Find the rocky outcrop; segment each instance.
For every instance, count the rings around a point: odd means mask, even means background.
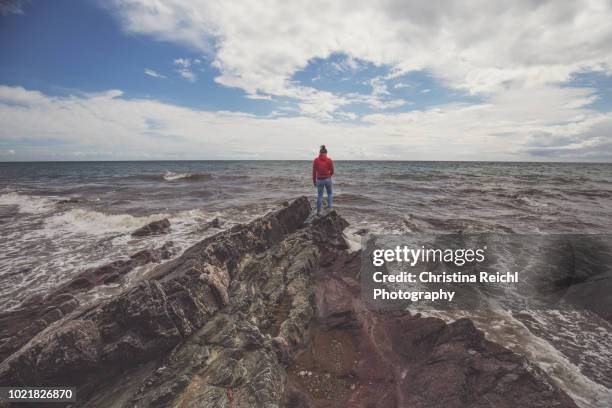
[[[224,222],[217,217],[214,218],[214,219],[207,223],[203,225],[202,230],[207,230],[212,228],[216,229],[220,229],[222,227],[223,223]]]
[[[152,249],[145,249],[133,254],[129,258],[117,260],[101,266],[87,269],[82,272],[64,284],[46,294],[37,295],[25,300],[18,309],[12,311],[0,313],[0,360],[3,360],[51,324],[63,318],[78,308],[79,301],[76,295],[90,290],[100,285],[114,283],[121,281],[125,275],[137,267],[151,263],[158,263],[169,258],[176,253],[173,242],[168,242],[158,248]]]
[[[295,406],[314,407],[514,407],[575,407],[574,402],[550,380],[544,372],[518,355],[490,341],[466,318],[448,324],[438,318],[426,318],[406,312],[376,312],[367,310],[360,297],[360,288],[357,279],[361,256],[343,256],[321,270],[315,285],[316,311],[312,332],[313,339],[289,370],[289,389],[294,391],[287,397]]]
[[[84,310],[78,311],[48,327],[0,364],[0,384],[74,384],[80,387],[80,398],[86,398],[93,389],[101,390],[109,379],[136,366],[159,359],[178,346],[190,344],[185,339],[216,331],[209,326],[224,314],[237,321],[235,329],[245,332],[236,338],[231,334],[218,347],[227,348],[228,358],[236,351],[229,339],[248,350],[261,341],[266,327],[270,327],[271,332],[266,351],[261,349],[253,359],[258,365],[268,361],[269,376],[280,369],[278,355],[299,349],[295,345],[301,341],[312,314],[308,292],[311,285],[307,280],[317,265],[317,249],[313,242],[314,229],[297,231],[311,211],[308,201],[302,198],[279,210],[245,225],[241,225],[206,239],[195,245],[178,258],[162,265],[134,287],[116,297]],[[274,399],[279,390],[277,383],[270,384],[254,368],[249,387],[257,386],[257,396],[245,393],[245,398]],[[281,299],[285,302],[290,301],[290,314],[282,322],[272,311]],[[134,394],[131,398],[146,400],[144,390],[141,396]],[[276,334],[271,327],[280,325]],[[262,395],[263,386],[269,395]]]
[[[160,235],[169,233],[171,225],[169,219],[161,219],[163,220],[154,221],[134,231],[132,234],[133,237],[140,237],[156,235]]]
[[[78,406],[101,407],[330,407],[545,406],[574,407],[573,402],[537,369],[518,356],[489,341],[467,319],[448,324],[438,319],[415,317],[406,312],[377,313],[367,310],[361,300],[357,278],[360,256],[348,253],[342,234],[347,224],[335,211],[306,223],[311,210],[307,198],[300,198],[261,218],[204,239],[179,256],[156,267],[143,280],[121,294],[84,309],[78,309],[43,330],[0,364],[0,385],[70,384],[78,387]]]

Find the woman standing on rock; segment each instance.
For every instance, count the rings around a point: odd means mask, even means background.
[[[327,150],[324,144],[320,148],[320,155],[314,159],[312,173],[313,183],[317,188],[318,195],[317,196],[317,215],[320,215],[322,206],[323,190],[325,188],[327,195],[327,205],[328,209],[332,209],[332,176],[334,172],[334,167],[332,159],[327,156]]]

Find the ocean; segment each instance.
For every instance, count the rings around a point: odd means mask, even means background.
[[[312,185],[310,161],[165,161],[161,162],[64,162],[0,163],[0,311],[16,309],[23,300],[61,284],[82,271],[170,241],[183,250],[219,229],[202,227],[217,217],[224,228],[256,218],[286,201],[302,195],[310,196],[314,207],[315,193]],[[345,235],[352,244],[360,242],[356,232],[366,228],[369,232],[401,234],[436,233],[607,234],[612,230],[612,164],[538,163],[337,161],[333,187],[335,208],[351,223]],[[584,311],[537,310],[516,314],[509,312],[439,312],[442,318],[471,317],[488,337],[524,355],[541,366],[583,407],[612,407],[612,327],[604,320]],[[144,274],[150,266],[144,266],[132,271],[124,282],[103,286],[83,295],[86,301],[104,297],[121,290]],[[156,237],[133,238],[130,233],[149,222],[165,218],[171,221],[171,233]]]

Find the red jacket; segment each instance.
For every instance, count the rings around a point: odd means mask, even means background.
[[[312,173],[313,183],[316,183],[317,179],[326,179],[332,176],[334,172],[334,167],[332,159],[328,157],[326,153],[321,153],[318,157],[314,159],[313,164],[313,168]]]

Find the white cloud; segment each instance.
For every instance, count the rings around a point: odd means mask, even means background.
[[[268,118],[238,113],[201,111],[145,99],[126,100],[119,91],[63,97],[54,97],[18,87],[0,87],[0,142],[20,154],[45,154],[31,141],[60,138],[65,156],[90,152],[134,157],[237,158],[307,158],[313,144],[336,146],[334,158],[473,160],[528,160],[533,159],[612,160],[612,113],[597,112],[587,107],[595,98],[593,89],[561,87],[574,73],[593,71],[612,73],[612,2],[603,0],[562,1],[548,0],[423,2],[415,0],[385,0],[378,2],[355,0],[292,2],[278,0],[197,2],[186,0],[113,0],[114,8],[125,30],[185,45],[219,70],[217,83],[243,90],[249,98],[297,102],[280,106]],[[401,113],[385,111],[410,103],[390,95],[391,80],[413,70],[423,70],[445,86],[479,96],[480,103],[447,105]],[[316,58],[326,59],[337,54],[345,55],[333,68],[349,76],[364,66],[388,67],[392,74],[371,80],[371,94],[340,94],[298,83],[291,78]],[[177,58],[174,62],[176,73],[187,80],[195,81],[203,60],[197,58]],[[358,119],[348,105],[364,104],[378,112]],[[401,89],[409,85],[399,81],[392,89]]]
[[[384,110],[388,109],[397,108],[405,105],[409,102],[403,99],[389,99],[385,97],[385,93],[381,94],[377,92],[380,92],[376,90],[368,95],[353,93],[347,95],[353,103],[358,103],[366,105],[372,109],[377,110]]]
[[[194,83],[197,79],[197,75],[193,71],[193,67],[202,63],[200,59],[178,58],[174,60],[174,65],[178,66],[176,71],[182,78],[187,80]]]
[[[367,95],[356,93],[352,93],[348,95],[354,103],[360,103],[368,105],[371,108],[377,110],[383,110],[397,108],[406,105],[408,102],[402,99],[389,99],[390,94],[388,87],[384,78],[379,76],[371,79],[366,83],[370,85],[372,89],[371,93]]]
[[[376,96],[387,95],[389,94],[389,92],[386,84],[383,78],[379,77],[375,77],[369,81],[369,83],[372,88],[372,94]]]
[[[187,69],[178,69],[177,71],[181,77],[191,82],[195,82],[197,78],[194,72],[191,71]]]
[[[242,1],[238,2],[171,0],[163,3],[153,0],[115,0],[116,9],[127,30],[149,35],[162,40],[179,42],[212,55],[213,63],[222,73],[215,79],[221,84],[242,89],[248,94],[260,93],[298,98],[316,93],[296,87],[291,81],[292,75],[314,58],[326,58],[335,53],[344,53],[349,61],[363,61],[392,67],[396,76],[412,70],[428,70],[448,86],[461,89],[473,94],[492,94],[510,89],[519,89],[567,81],[571,73],[589,70],[611,71],[612,63],[612,27],[610,23],[612,2],[604,0],[561,1],[553,0],[520,0],[509,2],[483,0],[444,2],[429,2],[397,0],[378,2],[342,0],[331,3],[323,0],[305,3],[274,0]],[[344,104],[338,100],[327,109],[338,109]]]
[[[360,64],[358,60],[349,56],[338,62],[334,62],[330,65],[335,71],[343,73],[343,72],[354,73],[360,68]]]
[[[339,112],[348,122],[327,121],[312,117],[272,115],[267,117],[231,112],[211,112],[177,106],[150,99],[125,99],[120,91],[113,90],[101,93],[54,97],[19,87],[0,86],[0,144],[16,152],[14,159],[77,158],[172,158],[213,159],[217,158],[308,159],[318,144],[326,143],[336,159],[471,160],[581,160],[612,160],[612,114],[598,112],[585,108],[584,104],[592,100],[592,90],[546,86],[534,88],[528,93],[522,90],[510,91],[477,105],[450,105],[398,114],[380,113],[366,116],[363,123],[353,122],[356,117],[350,112]],[[49,139],[57,142],[51,150],[45,144]]]
[[[144,71],[145,74],[152,77],[162,79],[166,78],[166,76],[159,73],[152,69],[147,68]]]
[[[256,100],[272,100],[272,97],[269,95],[253,94],[250,94],[246,95],[246,98]]]
[[[189,68],[191,65],[191,60],[187,58],[179,58],[174,60],[174,64],[184,68]]]
[[[35,91],[27,90],[22,87],[14,87],[0,86],[0,103],[10,105],[31,105],[48,101],[48,98],[39,91]]]

